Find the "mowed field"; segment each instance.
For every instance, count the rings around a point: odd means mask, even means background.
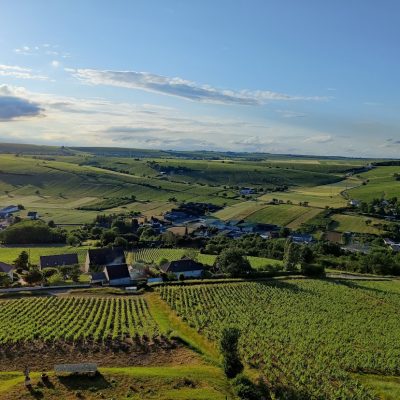
[[[385,231],[382,228],[382,224],[388,223],[385,221],[383,221],[376,218],[367,217],[356,215],[336,214],[331,217],[334,222],[335,220],[335,230],[339,232],[352,232],[374,234],[381,234]],[[365,222],[370,220],[370,223]]]
[[[288,204],[271,205],[258,201],[247,201],[226,208],[213,214],[214,216],[223,220],[243,220],[251,222],[265,223],[270,224],[275,224],[279,226],[285,226],[296,230],[301,224],[306,222],[323,211],[321,209]]]
[[[400,197],[400,181],[396,181],[393,174],[400,174],[400,166],[380,166],[360,175],[365,180],[370,180],[366,185],[359,186],[348,191],[349,196],[355,199],[369,202],[375,198],[383,198]]]
[[[21,246],[0,246],[0,261],[12,264],[22,251],[26,251],[29,256],[29,263],[37,265],[39,264],[40,256],[51,255],[63,254],[68,253],[78,253],[78,259],[80,264],[84,263],[86,257],[87,249],[90,247],[88,246],[73,247],[64,245],[50,245],[46,246],[35,246],[31,247]]]

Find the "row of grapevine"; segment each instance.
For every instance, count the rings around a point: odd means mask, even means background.
[[[288,388],[304,398],[321,399],[372,399],[372,395],[352,377],[349,372],[372,371],[386,375],[400,375],[400,292],[382,282],[375,289],[372,283],[362,285],[354,283],[343,284],[314,280],[289,280],[264,283],[240,283],[186,286],[163,286],[158,289],[162,298],[190,325],[212,340],[218,341],[222,329],[227,326],[237,326],[241,331],[240,352],[248,364],[263,371],[271,385],[277,391]]]
[[[44,298],[23,299],[4,301],[0,302],[0,344],[39,339],[47,341],[52,341],[60,339],[72,341],[93,339],[100,341],[110,339],[124,339],[128,337],[156,337],[159,333],[158,328],[149,311],[146,301],[142,298],[93,298],[77,297],[65,298],[48,297]]]

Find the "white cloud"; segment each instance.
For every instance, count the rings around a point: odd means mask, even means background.
[[[52,67],[57,68],[60,66],[60,62],[57,60],[53,60],[51,63]]]
[[[43,80],[48,80],[48,77],[34,73],[30,68],[0,64],[0,76],[13,77],[13,78],[24,79],[40,80],[45,81]]]
[[[333,139],[331,135],[327,134],[322,134],[320,135],[312,136],[305,139],[304,142],[309,143],[319,143],[319,144],[331,142]]]
[[[30,56],[44,55],[46,56],[67,58],[71,57],[70,53],[60,50],[60,46],[52,44],[46,43],[38,45],[30,46],[25,45],[14,49],[14,52],[19,55]]]
[[[314,96],[299,96],[269,91],[259,90],[255,91],[247,90],[242,90],[238,91],[215,88],[209,85],[201,85],[194,82],[177,77],[167,77],[146,72],[126,71],[95,70],[91,69],[66,69],[66,71],[71,73],[74,77],[85,83],[96,85],[105,85],[144,90],[167,95],[175,96],[189,100],[210,103],[227,104],[256,105],[263,104],[270,101],[298,101],[303,100],[310,101],[317,101],[326,100],[329,98]]]

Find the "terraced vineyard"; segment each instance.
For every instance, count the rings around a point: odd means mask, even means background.
[[[187,253],[188,249],[172,249],[155,248],[151,249],[142,249],[128,254],[128,262],[137,262],[142,261],[148,263],[156,263],[160,260],[164,258],[170,261],[180,259]],[[254,269],[259,269],[267,265],[281,265],[283,261],[273,259],[258,257],[248,256],[247,258]],[[213,265],[215,261],[216,255],[202,254],[195,250],[195,252],[197,255],[197,260],[202,263],[206,265]]]
[[[141,338],[145,337],[150,338],[159,335],[158,327],[149,312],[147,304],[143,298],[89,298],[79,297],[63,298],[48,297],[41,298],[0,301],[0,344],[34,340],[54,341],[60,339],[68,341],[87,340],[104,341],[110,339]]]
[[[357,283],[353,282],[306,280],[288,280],[265,283],[241,283],[186,286],[167,286],[159,288],[161,297],[189,324],[212,340],[218,340],[221,330],[227,326],[236,326],[241,330],[240,349],[242,356],[250,366],[257,368],[262,372],[279,398],[348,399],[372,399],[377,398],[358,382],[351,372],[371,372],[384,375],[398,375],[400,371],[400,321],[399,317],[400,291],[398,282]]]

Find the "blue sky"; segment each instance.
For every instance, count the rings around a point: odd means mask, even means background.
[[[327,1],[316,0],[212,1],[101,1],[6,0],[0,2],[0,141],[72,145],[89,145],[174,149],[205,149],[327,155],[397,157],[400,153],[400,100],[398,90],[400,86],[399,23],[400,3],[396,0],[349,0]]]

